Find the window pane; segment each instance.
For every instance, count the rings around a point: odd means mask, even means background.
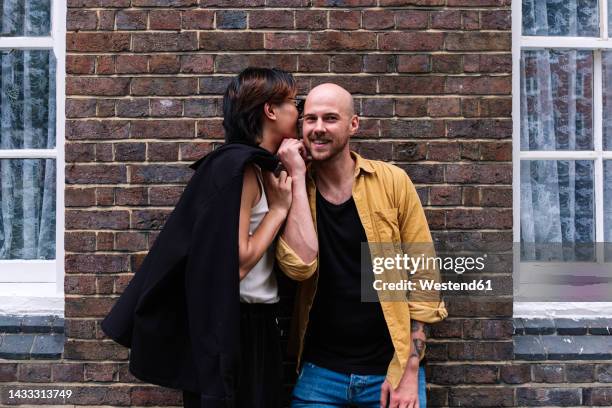
[[[584,260],[592,258],[594,247],[587,245],[573,249],[571,244],[593,243],[595,238],[594,219],[594,168],[593,161],[555,160],[522,160],[520,178],[521,188],[521,243],[552,244],[569,244],[571,250],[563,251],[557,256],[558,260]],[[542,254],[530,247],[529,251],[523,250],[523,259],[542,259]],[[561,245],[557,245],[556,249],[561,249]]]
[[[56,168],[54,159],[1,159],[0,164],[0,178],[1,182],[0,197],[0,259],[55,259],[56,198]]]
[[[0,36],[46,36],[50,35],[50,20],[51,4],[50,0],[0,0],[0,27],[1,29]]]
[[[602,52],[603,68],[603,146],[605,150],[612,150],[612,51]]]
[[[593,51],[561,50],[530,50],[521,52],[521,150],[593,150]]]
[[[604,163],[604,228],[604,241],[608,243],[612,243],[612,160],[605,160]]]
[[[522,0],[522,15],[523,35],[530,36],[584,36],[599,37],[599,21],[598,0]]]
[[[56,117],[55,79],[56,65],[53,52],[46,50],[14,50],[0,52],[1,60],[0,86],[1,90],[0,111],[0,149],[45,148],[54,148],[56,141],[55,133]]]

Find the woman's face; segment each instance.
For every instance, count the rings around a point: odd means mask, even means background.
[[[275,104],[276,121],[274,122],[275,134],[279,135],[278,144],[285,138],[297,138],[297,123],[299,114],[296,106],[295,99],[296,93],[293,93],[280,104]]]

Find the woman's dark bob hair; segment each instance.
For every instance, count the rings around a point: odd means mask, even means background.
[[[265,103],[274,103],[279,104],[296,93],[296,85],[293,76],[289,73],[279,69],[271,68],[248,67],[232,80],[226,89],[223,99],[223,124],[226,142],[241,142],[256,145],[261,142],[263,127],[263,109]]]

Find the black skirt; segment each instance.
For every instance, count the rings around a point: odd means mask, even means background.
[[[282,355],[280,343],[280,331],[277,321],[277,304],[241,303],[240,312],[240,335],[241,359],[236,408],[280,408],[282,391]],[[211,408],[210,402],[203,398],[199,394],[183,390],[184,408]]]

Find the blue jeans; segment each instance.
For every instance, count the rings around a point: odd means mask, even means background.
[[[294,389],[291,408],[321,408],[355,406],[366,408],[380,408],[380,402],[381,386],[385,379],[385,375],[369,375],[343,374],[317,366],[308,362],[304,362]],[[419,407],[426,408],[426,383],[424,366],[420,366],[418,373]]]

